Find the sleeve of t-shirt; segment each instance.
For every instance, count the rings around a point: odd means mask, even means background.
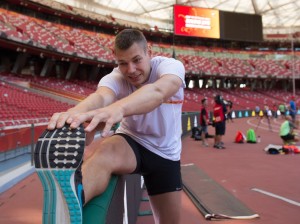
[[[184,80],[185,74],[185,69],[182,63],[178,60],[172,58],[168,58],[160,63],[157,69],[157,74],[158,72],[159,76],[162,76],[166,74],[172,74],[178,76],[182,81],[182,87],[185,88],[185,78]]]
[[[114,68],[112,72],[106,75],[102,78],[100,80],[98,84],[98,88],[101,87],[107,87],[111,89],[116,95],[117,97],[120,93],[120,83],[122,83],[122,77],[120,71],[119,72],[118,68]]]

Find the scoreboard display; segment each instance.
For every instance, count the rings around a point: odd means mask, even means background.
[[[176,35],[191,36],[195,37],[214,38],[219,39],[220,35],[219,10],[192,7],[179,5],[174,5],[174,31]]]

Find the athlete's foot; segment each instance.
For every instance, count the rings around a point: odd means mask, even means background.
[[[206,142],[202,142],[202,146],[208,147],[210,145]]]
[[[217,149],[226,149],[226,147],[222,144],[214,144],[214,146],[213,147]]]

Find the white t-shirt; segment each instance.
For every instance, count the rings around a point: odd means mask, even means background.
[[[175,161],[180,160],[181,148],[181,135],[182,131],[181,122],[182,103],[184,98],[184,92],[185,82],[184,78],[185,74],[185,70],[183,64],[179,61],[172,58],[158,56],[151,59],[151,72],[148,80],[145,84],[153,83],[165,74],[172,74],[180,77],[182,81],[182,85],[178,92],[167,101],[163,103],[152,111],[148,113],[140,115],[134,115],[123,118],[122,122],[116,132],[127,134],[144,147],[156,154],[164,158]],[[101,79],[98,86],[104,86],[109,88],[115,92],[117,99],[121,99],[133,93],[137,88],[126,81],[118,68],[115,68],[112,72]]]

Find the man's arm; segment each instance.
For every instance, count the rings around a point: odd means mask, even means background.
[[[204,125],[207,126],[208,124],[208,120],[206,115],[203,115],[203,117]]]
[[[207,122],[208,124],[207,114],[205,109],[202,109],[201,112],[203,121],[204,123],[202,124],[207,126],[208,125]]]
[[[99,87],[95,92],[91,94],[86,98],[75,106],[71,108],[65,112],[59,113],[55,113],[51,118],[48,125],[48,129],[51,130],[55,128],[60,128],[66,123],[72,123],[73,118],[72,118],[75,114],[82,113],[97,109],[98,108],[104,107],[114,102],[116,97],[113,91],[110,89],[106,87]]]
[[[84,113],[80,114],[74,118],[71,124],[71,127],[77,127],[81,123],[86,121],[90,121],[89,125],[84,129],[88,132],[92,131],[100,122],[105,122],[105,127],[103,130],[103,136],[106,136],[114,123],[120,122],[123,118],[131,115],[135,115],[147,113],[151,111],[160,105],[167,100],[172,96],[179,90],[182,85],[182,80],[178,77],[176,75],[166,74],[154,83],[143,86],[133,93],[126,97],[109,105],[109,106]]]
[[[182,80],[178,77],[174,75],[165,75],[154,83],[146,85],[136,91],[129,96],[121,100],[116,102],[116,106],[120,106],[122,108],[124,117],[132,115],[143,114],[151,111],[160,105],[165,102],[171,97],[179,90],[182,85]]]

